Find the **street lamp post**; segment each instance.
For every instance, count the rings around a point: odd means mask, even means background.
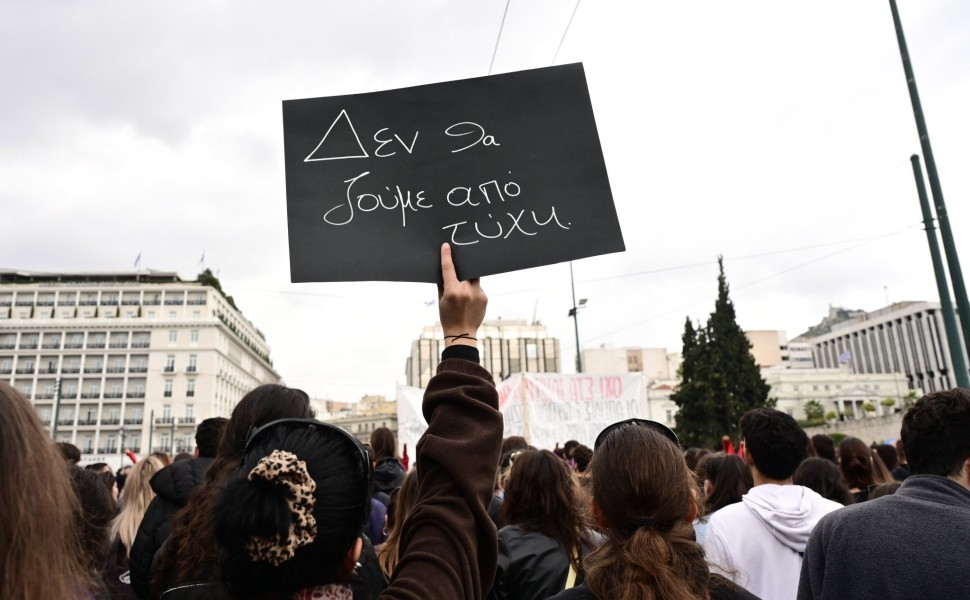
[[[122,425],[119,431],[120,439],[120,460],[119,469],[124,468],[125,448],[125,441],[127,432],[125,427]]]
[[[575,287],[572,264],[570,260],[570,273],[572,294],[573,306],[568,312],[568,316],[574,319],[575,336],[576,346],[576,373],[583,373],[581,350],[578,326],[578,311],[585,306],[587,299],[580,299],[577,306]]]

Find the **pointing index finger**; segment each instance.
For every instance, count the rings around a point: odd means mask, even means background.
[[[443,285],[445,289],[455,286],[459,283],[453,263],[451,249],[449,243],[443,243],[441,247],[441,264],[443,281]]]

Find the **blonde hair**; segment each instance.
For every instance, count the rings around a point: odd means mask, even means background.
[[[165,466],[159,458],[153,455],[145,458],[136,464],[126,479],[120,512],[111,525],[111,540],[119,537],[126,550],[126,555],[130,554],[131,547],[142,519],[149,505],[155,494],[150,485],[151,478]]]

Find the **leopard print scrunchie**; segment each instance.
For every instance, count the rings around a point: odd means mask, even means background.
[[[254,561],[263,560],[277,566],[294,557],[297,549],[313,542],[317,534],[316,522],[312,512],[315,506],[314,492],[316,488],[316,482],[310,477],[305,463],[294,454],[286,451],[274,450],[271,454],[261,459],[258,464],[248,475],[249,480],[261,479],[272,484],[286,488],[287,501],[292,515],[292,523],[286,536],[252,536],[245,548]]]

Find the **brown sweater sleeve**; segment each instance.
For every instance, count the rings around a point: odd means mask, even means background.
[[[381,599],[434,600],[482,599],[492,586],[497,560],[497,537],[495,527],[487,513],[502,441],[503,427],[502,414],[497,410],[498,398],[490,374],[474,362],[449,357],[440,363],[437,373],[424,392],[423,411],[429,427],[417,445],[419,496],[415,507],[403,525],[399,562]]]

